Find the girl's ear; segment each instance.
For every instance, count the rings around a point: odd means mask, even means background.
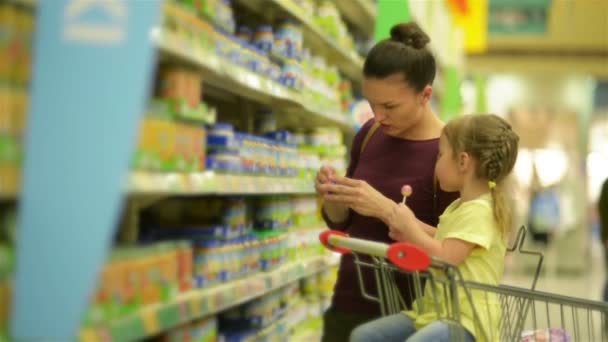
[[[469,154],[465,152],[461,152],[458,156],[458,167],[460,172],[463,173],[467,171],[470,167],[472,162],[472,159]]]

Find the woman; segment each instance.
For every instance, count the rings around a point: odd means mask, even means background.
[[[436,71],[435,56],[425,47],[431,40],[415,23],[395,25],[391,30],[391,37],[376,44],[368,54],[364,66],[363,94],[370,104],[375,117],[364,125],[353,140],[350,162],[346,177],[339,177],[331,167],[321,167],[315,182],[316,190],[324,198],[323,217],[330,228],[342,230],[354,237],[388,243],[394,242],[388,236],[387,222],[391,206],[387,203],[401,201],[401,187],[407,183],[415,190],[406,202],[418,218],[432,226],[437,226],[438,216],[458,195],[445,193],[435,185],[434,168],[438,150],[439,138],[443,124],[431,109],[432,84]],[[347,341],[352,330],[359,325],[380,316],[379,305],[363,298],[358,282],[358,278],[352,255],[344,255],[341,260],[338,277],[330,309],[325,313],[323,341],[332,342]],[[413,299],[412,282],[406,277],[399,277],[398,283],[408,307]],[[363,276],[367,291],[375,293],[374,277],[372,271],[364,270]]]

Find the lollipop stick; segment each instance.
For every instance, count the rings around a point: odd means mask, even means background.
[[[406,198],[412,194],[412,190],[411,186],[407,185],[405,185],[401,188],[401,192],[403,196],[402,203],[404,206],[406,203]]]

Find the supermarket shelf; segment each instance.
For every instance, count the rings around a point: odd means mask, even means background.
[[[303,121],[312,125],[337,125],[347,133],[354,133],[353,125],[349,122],[346,116],[342,114],[315,107],[303,99],[300,94],[266,78],[260,76],[246,69],[228,62],[211,52],[194,49],[180,45],[179,41],[168,33],[159,31],[154,36],[161,55],[161,59],[189,64],[201,70],[205,76],[205,82],[228,93],[242,96],[249,99],[269,105],[278,110],[287,111],[302,123]]]
[[[20,185],[20,176],[21,170],[19,166],[11,165],[5,165],[0,168],[0,202],[10,202],[16,200],[18,197]]]
[[[314,194],[313,181],[309,179],[297,177],[281,177],[240,175],[220,174],[210,171],[195,173],[154,173],[135,171],[130,174],[129,181],[129,192],[134,195],[192,195],[215,194],[221,195],[232,194]]]
[[[325,34],[311,19],[311,15],[305,15],[303,10],[296,5],[292,0],[240,0],[241,3],[251,9],[261,14],[270,12],[269,4],[270,5],[303,24],[304,34],[304,41],[307,46],[311,47],[313,51],[323,55],[329,63],[335,65],[346,75],[355,82],[360,83],[362,80],[362,73],[363,59],[354,51],[350,51],[340,46]]]
[[[37,6],[37,0],[13,0],[16,4],[21,5],[23,5],[32,8],[36,8]]]
[[[94,328],[86,328],[81,331],[80,339],[84,341],[112,340],[129,341],[136,340],[155,335],[176,326],[196,319],[215,314],[230,308],[252,300],[295,281],[310,276],[335,265],[335,258],[327,256],[318,256],[306,260],[290,263],[282,266],[273,271],[261,273],[239,280],[208,289],[193,291],[179,296],[171,302],[147,307],[132,315]]]
[[[6,191],[4,192],[0,192],[0,202],[8,202],[16,200],[18,196],[18,192]]]
[[[336,5],[341,14],[345,19],[368,37],[372,37],[374,32],[374,26],[376,19],[376,9],[370,0],[335,0]]]

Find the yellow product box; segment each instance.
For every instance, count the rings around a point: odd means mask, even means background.
[[[206,137],[204,128],[190,125],[178,124],[176,127],[176,152],[178,159],[177,164],[178,170],[182,171],[191,172],[201,171],[205,168],[203,163],[205,152],[205,137]]]
[[[20,168],[18,165],[8,164],[0,164],[0,197],[3,195],[14,196],[18,192],[20,184],[21,179]]]
[[[147,117],[145,117],[141,123],[139,141],[134,163],[134,168],[156,171],[175,171],[174,161],[176,154],[176,145],[177,129],[175,123],[170,121]]]
[[[0,82],[3,81],[9,80],[14,69],[15,57],[11,50],[13,45],[13,40],[15,39],[16,27],[16,12],[15,7],[11,4],[4,1],[0,3],[0,32],[2,32],[2,39],[4,40],[0,45]]]
[[[22,137],[25,130],[27,109],[28,109],[29,96],[26,90],[22,88],[17,88],[0,85],[0,133],[7,134],[16,137]]]

